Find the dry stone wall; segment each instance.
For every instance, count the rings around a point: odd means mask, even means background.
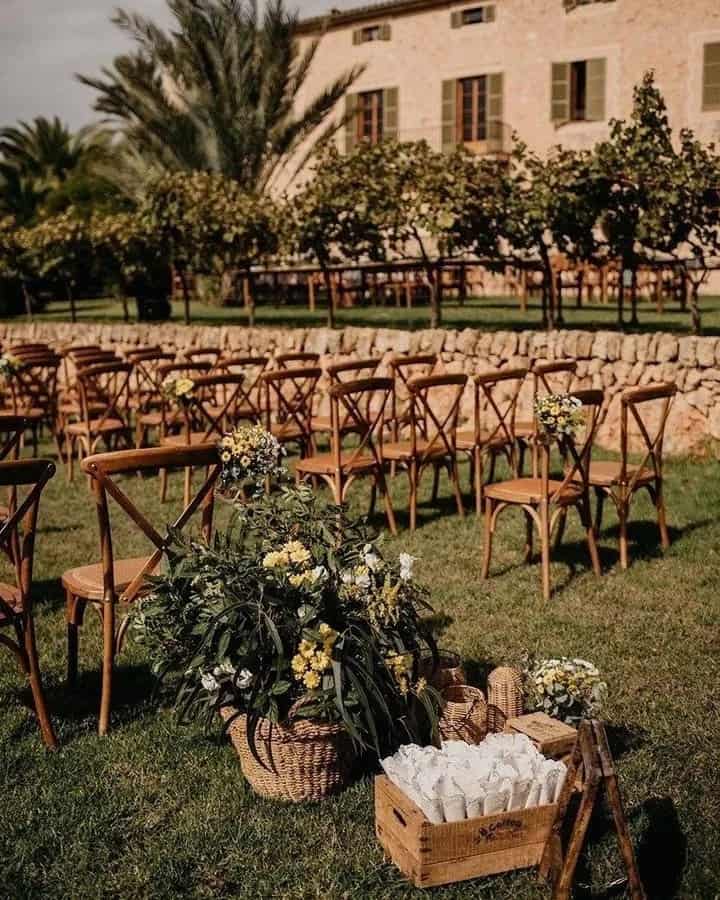
[[[608,413],[598,438],[603,447],[618,448],[620,425],[620,392],[627,387],[671,380],[680,389],[669,419],[665,447],[670,454],[707,453],[720,437],[720,339],[712,337],[678,337],[666,333],[624,334],[609,331],[489,332],[474,329],[405,331],[388,329],[347,327],[343,330],[248,328],[237,326],[186,326],[171,324],[145,324],[109,325],[36,322],[0,324],[0,340],[3,346],[26,340],[43,340],[56,344],[93,343],[125,349],[144,344],[160,344],[167,350],[179,351],[202,346],[219,346],[241,352],[269,354],[294,350],[316,351],[324,356],[382,356],[386,361],[392,354],[437,351],[445,371],[471,374],[496,367],[528,365],[532,360],[572,358],[578,360],[576,387],[602,388],[609,399]],[[521,396],[520,415],[526,416],[530,409],[531,393],[529,383]],[[468,415],[473,401],[468,388],[464,409]]]

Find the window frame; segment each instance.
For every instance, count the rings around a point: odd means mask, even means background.
[[[357,143],[365,143],[372,147],[378,144],[383,140],[384,132],[384,90],[379,88],[374,90],[358,92],[357,97],[356,139]],[[366,124],[369,120],[369,133],[366,135]]]
[[[457,79],[456,114],[456,133],[458,137],[458,143],[466,146],[488,141],[488,77],[486,73],[482,75],[470,76]],[[469,87],[470,111],[470,131],[471,137],[465,138],[467,87]]]

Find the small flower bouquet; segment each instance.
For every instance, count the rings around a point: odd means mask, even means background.
[[[260,425],[246,425],[224,435],[219,444],[221,464],[221,488],[226,489],[233,486],[241,486],[247,481],[259,486],[267,477],[279,477],[282,473],[281,459],[285,452],[282,446],[275,437]]]
[[[0,377],[6,380],[8,380],[17,374],[23,368],[23,363],[20,358],[10,353],[5,353],[0,356]]]
[[[541,433],[550,437],[576,437],[584,423],[581,401],[571,395],[559,395],[551,394],[536,399],[534,409],[537,422]]]
[[[188,405],[192,401],[195,384],[193,380],[184,376],[178,377],[169,377],[164,380],[161,385],[161,392],[165,398],[183,405]]]
[[[426,744],[436,729],[440,697],[419,674],[420,658],[436,651],[424,614],[430,611],[426,593],[413,576],[413,557],[403,553],[397,561],[386,560],[363,521],[349,520],[343,508],[325,503],[308,486],[282,487],[276,494],[260,494],[253,505],[236,504],[228,531],[218,533],[210,547],[181,538],[171,549],[167,574],[155,579],[152,593],[139,603],[132,632],[149,650],[155,672],[176,681],[176,707],[182,719],[198,718],[211,726],[222,709],[243,717],[243,731],[254,754],[271,723],[283,730],[308,721],[341,732],[349,746],[383,755],[410,739]]]
[[[599,671],[592,663],[578,658],[573,659],[563,657],[552,659],[529,661],[524,669],[524,690],[527,707],[542,711],[553,717],[575,725],[582,719],[597,716],[602,708],[607,692],[607,685],[601,678]]]

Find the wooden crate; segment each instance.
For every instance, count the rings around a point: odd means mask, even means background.
[[[375,778],[376,835],[387,857],[418,887],[436,886],[533,866],[539,864],[557,809],[556,804],[480,817],[452,823],[432,824],[415,804],[384,775]]]
[[[546,756],[556,758],[563,757],[572,752],[577,736],[576,729],[542,712],[535,712],[506,720],[504,731],[520,733],[528,736],[540,752]]]

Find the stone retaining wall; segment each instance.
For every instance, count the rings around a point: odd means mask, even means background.
[[[533,359],[559,359],[569,357],[579,360],[576,386],[602,388],[610,398],[609,411],[598,438],[602,445],[617,449],[619,438],[619,392],[625,387],[672,380],[680,388],[669,419],[665,446],[668,453],[706,453],[715,441],[720,441],[720,339],[712,337],[677,337],[664,333],[625,335],[610,331],[484,332],[477,329],[404,331],[379,328],[311,329],[246,328],[238,326],[187,326],[171,324],[108,324],[30,323],[0,323],[0,340],[3,346],[26,340],[44,340],[58,344],[95,342],[123,349],[144,344],[161,344],[166,349],[179,351],[198,346],[219,346],[241,352],[250,351],[264,354],[295,350],[315,351],[323,355],[380,356],[388,358],[394,353],[433,351],[439,353],[446,371],[474,373],[491,367],[526,365]],[[530,385],[522,394],[520,414],[526,416],[530,406]],[[464,410],[471,409],[471,393],[468,389]]]

